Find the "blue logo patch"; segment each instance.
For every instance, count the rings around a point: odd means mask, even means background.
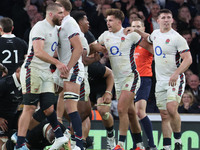
[[[82,82],[82,77],[79,77],[78,80],[80,82]]]
[[[51,47],[51,50],[54,51],[58,48],[58,43],[56,42],[54,42]]]

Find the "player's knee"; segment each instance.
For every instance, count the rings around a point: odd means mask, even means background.
[[[55,98],[55,94],[50,92],[46,92],[48,93],[42,93],[40,97],[40,108],[44,111],[45,110],[49,110],[47,109],[51,110],[50,114],[54,111],[51,109],[54,109],[49,107],[53,107],[53,106],[56,102]]]
[[[64,100],[71,100],[78,101],[79,99],[79,95],[75,93],[71,92],[64,92]]]
[[[160,111],[160,113],[162,120],[168,120],[169,119],[169,115],[167,111],[167,110],[163,111]]]
[[[38,122],[42,122],[46,117],[46,116],[43,110],[41,109],[40,109],[33,114],[33,118]]]
[[[49,109],[44,110],[44,114],[47,116],[51,115],[53,113],[54,109],[54,105],[53,105],[48,108]]]
[[[137,110],[137,112],[136,112],[138,117],[140,118],[138,119],[141,119],[145,117],[146,115],[145,111],[141,110]]]
[[[103,121],[104,120],[108,120],[110,115],[110,113],[109,112],[105,112],[102,116]]]

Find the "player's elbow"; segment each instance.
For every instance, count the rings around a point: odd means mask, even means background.
[[[191,57],[189,60],[189,64],[190,66],[193,62]]]
[[[189,60],[187,60],[189,65],[191,65],[193,61],[192,60],[192,56],[190,54],[187,59]]]

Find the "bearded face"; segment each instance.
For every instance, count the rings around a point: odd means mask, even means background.
[[[61,20],[56,16],[54,16],[52,20],[55,25],[60,26],[61,24]]]

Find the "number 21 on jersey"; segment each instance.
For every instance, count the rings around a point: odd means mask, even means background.
[[[6,64],[7,63],[13,63],[10,59],[12,55],[11,51],[7,50],[3,50],[2,53],[3,54],[7,55],[3,61],[2,59],[2,63]],[[18,50],[13,50],[15,58],[14,62],[15,61],[14,63],[18,63]]]

